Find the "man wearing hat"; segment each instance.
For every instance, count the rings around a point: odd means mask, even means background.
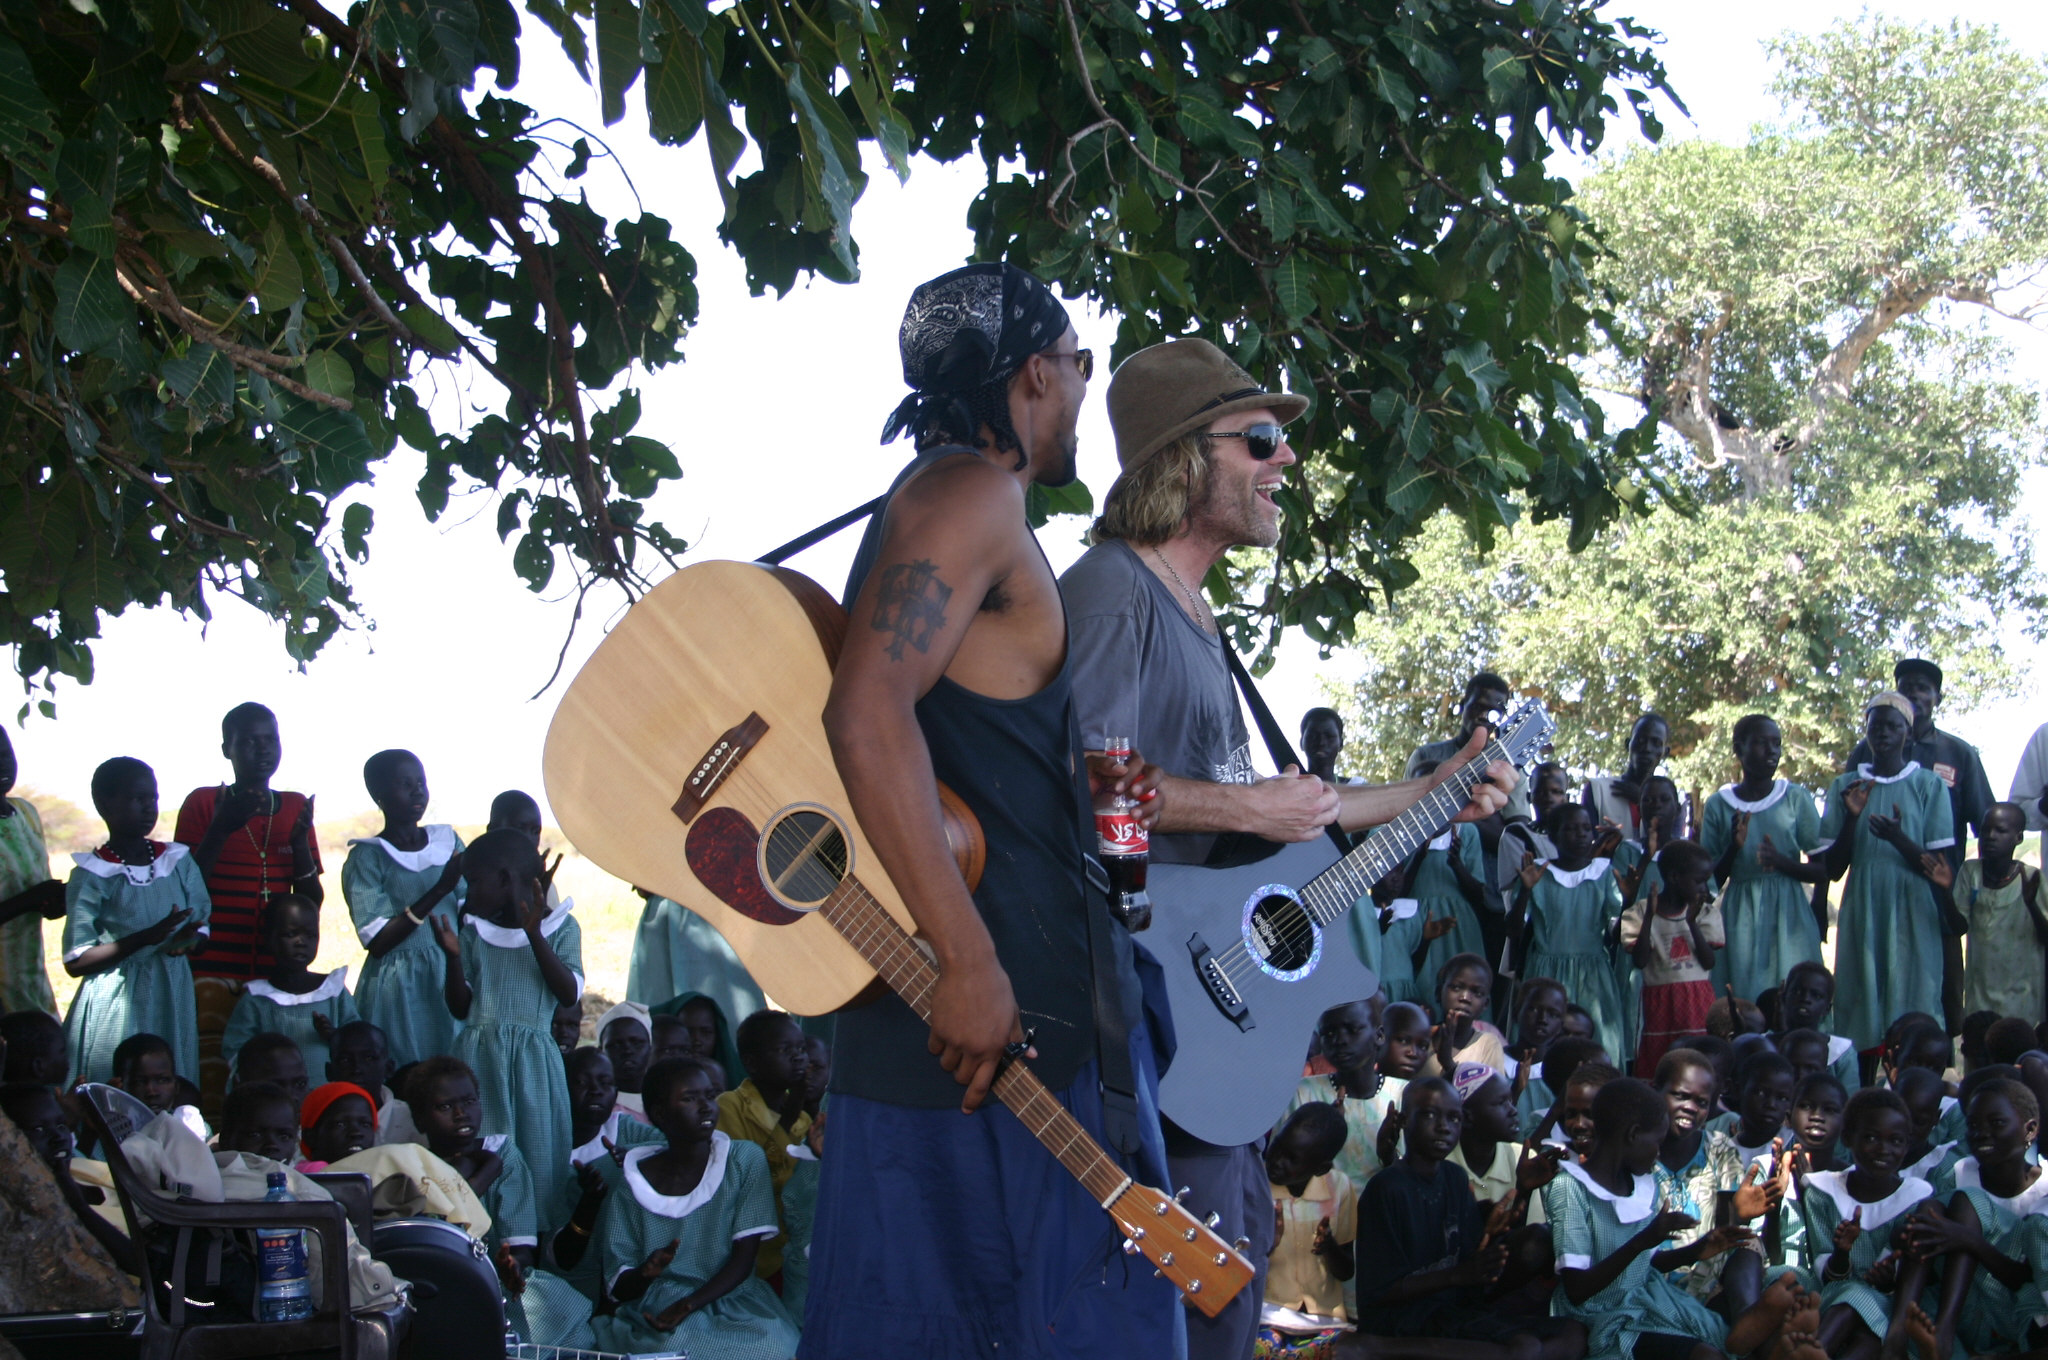
[[[1247,833],[1279,842],[1310,841],[1334,821],[1348,832],[1387,822],[1440,780],[1337,787],[1295,768],[1266,779],[1256,773],[1217,622],[1198,589],[1206,573],[1233,547],[1274,547],[1281,525],[1274,494],[1296,458],[1281,429],[1309,405],[1303,397],[1268,391],[1214,345],[1193,337],[1149,347],[1128,358],[1112,379],[1107,400],[1122,471],[1105,499],[1091,549],[1060,578],[1071,640],[1073,686],[1083,745],[1095,753],[1110,735],[1125,736],[1163,771],[1153,856],[1172,862],[1202,863],[1222,833]],[[1199,1215],[1216,1213],[1222,1237],[1249,1239],[1251,1258],[1263,1268],[1275,1232],[1270,1190],[1257,1147],[1216,1148],[1168,1125],[1167,1147],[1174,1185],[1190,1187],[1189,1206]],[[1213,1320],[1189,1312],[1189,1360],[1244,1360],[1253,1353],[1263,1279]],[[1474,791],[1465,819],[1500,811],[1516,776],[1502,763]],[[1460,766],[1455,758],[1442,766],[1442,778]]]
[[[1058,300],[1041,281],[1010,265],[970,265],[917,288],[898,337],[910,393],[884,426],[884,443],[907,430],[920,450],[868,527],[847,588],[848,623],[823,720],[852,808],[941,971],[926,1023],[892,993],[838,1015],[801,1357],[812,1360],[939,1355],[1171,1357],[1178,1352],[1179,1311],[1172,1286],[1120,1250],[1121,1236],[1092,1195],[1008,1111],[983,1107],[1000,1062],[1020,1056],[1084,1126],[1142,1182],[1164,1181],[1150,1044],[1138,1015],[1132,943],[1087,883],[1088,770],[1075,737],[1066,629],[1056,580],[1025,519],[1028,487],[1072,482],[1078,414],[1092,366]],[[986,870],[971,892],[946,844],[938,787],[943,782],[970,807],[986,845]]]
[[[1981,824],[1994,799],[1978,750],[1971,744],[1934,726],[1934,713],[1941,699],[1944,672],[1933,661],[1920,658],[1900,659],[1894,666],[1895,689],[1913,705],[1914,719],[1904,755],[1934,773],[1948,789],[1954,822],[1954,843],[1943,851],[1953,870],[1962,864],[1968,828],[1981,831]],[[1859,742],[1850,757],[1847,768],[1854,769],[1871,761],[1867,740]]]

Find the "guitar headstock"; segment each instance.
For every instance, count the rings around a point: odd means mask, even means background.
[[[1143,1256],[1180,1290],[1184,1298],[1207,1316],[1215,1317],[1256,1275],[1253,1265],[1177,1200],[1157,1189],[1132,1181],[1106,1207],[1125,1235],[1124,1252]]]
[[[1529,698],[1522,701],[1501,720],[1494,737],[1506,760],[1524,772],[1541,760],[1543,749],[1554,734],[1556,725],[1540,698]]]

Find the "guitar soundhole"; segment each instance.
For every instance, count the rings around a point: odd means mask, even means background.
[[[798,909],[815,908],[839,886],[850,869],[847,840],[838,823],[822,811],[801,807],[779,818],[762,841],[762,873],[773,895]]]
[[[1243,922],[1244,943],[1250,955],[1267,974],[1282,981],[1294,981],[1306,976],[1319,961],[1322,938],[1319,927],[1291,890],[1281,885],[1268,885],[1255,892],[1247,904]]]

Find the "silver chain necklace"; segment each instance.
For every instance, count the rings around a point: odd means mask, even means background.
[[[1208,622],[1214,616],[1201,602],[1199,598],[1189,587],[1159,550],[1155,546],[1152,550],[1156,559],[1179,588],[1189,603],[1195,620],[1207,630]]]

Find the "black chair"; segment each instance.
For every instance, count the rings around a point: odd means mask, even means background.
[[[410,1320],[411,1306],[402,1298],[384,1309],[349,1311],[347,1209],[337,1201],[210,1203],[167,1197],[145,1181],[127,1160],[120,1146],[150,1113],[129,1095],[100,1084],[79,1086],[132,1232],[146,1221],[172,1233],[173,1241],[168,1278],[148,1280],[144,1288],[143,1360],[232,1360],[261,1356],[331,1356],[339,1360],[387,1360],[401,1352]],[[328,1307],[311,1318],[290,1322],[214,1321],[197,1317],[189,1300],[205,1280],[214,1233],[274,1226],[301,1228],[318,1237],[322,1247],[322,1295]]]

